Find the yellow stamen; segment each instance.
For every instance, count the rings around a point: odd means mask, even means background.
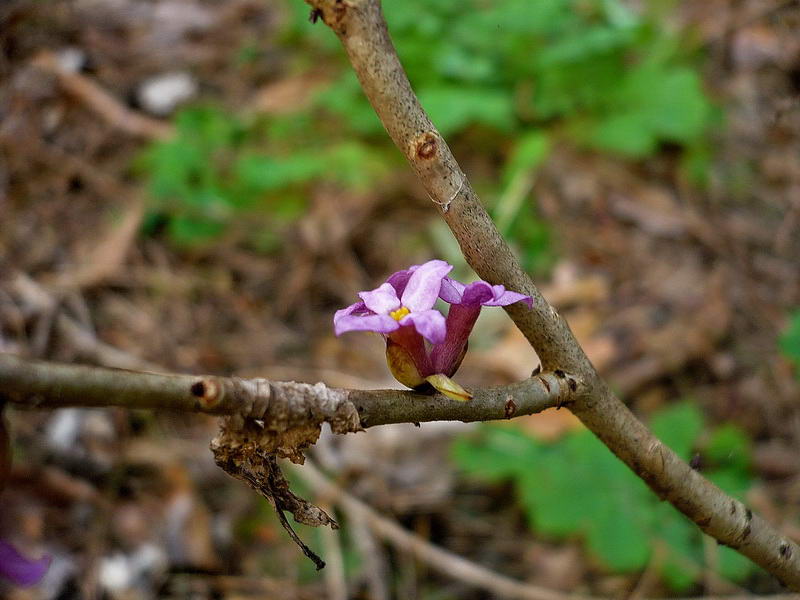
[[[401,321],[400,320],[411,312],[406,306],[402,306],[394,311],[393,311],[388,314],[397,321]]]

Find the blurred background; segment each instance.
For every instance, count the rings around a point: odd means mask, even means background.
[[[0,351],[38,358],[127,368],[260,376],[365,388],[391,386],[380,339],[367,333],[333,337],[331,315],[395,270],[436,257],[454,263],[457,277],[473,278],[450,234],[365,100],[334,36],[322,23],[312,24],[302,0],[5,0],[0,9]],[[386,0],[384,9],[393,38],[416,91],[523,264],[570,324],[594,363],[634,411],[692,465],[800,542],[800,270],[800,2],[776,0]],[[27,590],[0,587],[0,596],[17,599],[92,598],[367,598],[474,599],[501,597],[412,557],[409,547],[385,542],[375,527],[339,508],[300,477],[291,478],[298,490],[334,512],[343,528],[334,534],[297,525],[298,534],[330,564],[319,574],[285,535],[268,503],[215,467],[207,446],[217,427],[212,417],[104,410],[8,411],[14,454],[12,477],[0,503],[0,535],[31,555],[52,554],[53,564],[41,586]],[[335,482],[417,536],[500,574],[558,591],[631,598],[778,592],[780,584],[745,560],[710,540],[653,495],[563,409],[492,425],[437,424],[388,426],[344,437],[325,434],[309,455]],[[486,309],[457,378],[465,386],[506,383],[527,377],[539,361],[502,310]]]

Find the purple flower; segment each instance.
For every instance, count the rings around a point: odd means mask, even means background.
[[[483,306],[505,306],[522,300],[531,306],[533,300],[528,296],[480,281],[465,285],[446,276],[453,267],[442,260],[434,260],[395,273],[377,289],[359,294],[361,301],[337,312],[333,318],[336,335],[349,331],[374,331],[385,335],[387,343],[386,356],[390,369],[397,380],[411,388],[420,388],[428,384],[456,399],[470,398],[469,393],[448,378],[458,369],[466,351],[468,337]],[[432,308],[438,296],[451,305],[446,319],[437,311]]]
[[[441,282],[440,297],[451,305],[446,320],[446,336],[443,342],[433,347],[430,358],[434,372],[443,374],[449,377],[457,371],[467,350],[468,338],[483,306],[506,306],[521,301],[532,307],[532,298],[523,294],[507,290],[501,285],[492,285],[480,280],[467,285],[447,277]]]
[[[0,578],[4,578],[17,585],[22,586],[31,586],[37,584],[44,576],[50,564],[51,558],[46,555],[37,560],[31,560],[25,557],[21,554],[10,544],[4,541],[0,540]]]
[[[439,311],[432,309],[439,296],[443,278],[452,270],[452,266],[442,260],[432,260],[426,263],[392,275],[388,281],[374,290],[359,293],[361,301],[336,312],[334,319],[334,326],[336,335],[351,331],[373,331],[384,334],[390,334],[406,326],[412,326],[415,331],[433,344],[441,343],[445,337],[445,319]]]
[[[440,297],[452,305],[485,306],[505,306],[520,301],[525,301],[528,306],[532,307],[532,300],[529,296],[508,290],[502,285],[493,285],[481,280],[466,285],[449,277],[445,277],[442,282],[440,290]]]

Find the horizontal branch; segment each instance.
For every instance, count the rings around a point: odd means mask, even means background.
[[[441,420],[480,421],[502,419],[537,413],[547,408],[571,403],[578,388],[577,379],[565,373],[540,373],[524,381],[510,385],[476,389],[472,401],[458,402],[440,394],[428,395],[399,390],[353,390],[330,387],[322,383],[310,384],[230,377],[161,374],[27,360],[13,355],[0,353],[0,399],[28,408],[87,407],[117,406],[126,408],[207,413],[215,415],[233,415],[264,421],[266,426],[289,427],[328,422],[339,432],[355,431],[372,426],[394,423],[417,423]]]

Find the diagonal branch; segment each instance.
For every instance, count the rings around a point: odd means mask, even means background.
[[[393,141],[404,154],[456,238],[466,259],[479,276],[493,284],[501,284],[534,298],[533,309],[519,303],[505,308],[539,355],[545,369],[562,369],[574,374],[585,383],[584,391],[570,408],[603,442],[662,498],[670,502],[709,535],[744,554],[792,588],[800,592],[800,547],[779,533],[740,502],[730,497],[694,470],[654,436],[610,390],[605,382],[599,377],[566,323],[547,302],[524,271],[486,212],[445,142],[422,108],[410,85],[389,36],[379,0],[305,0],[338,36],[369,100]]]

